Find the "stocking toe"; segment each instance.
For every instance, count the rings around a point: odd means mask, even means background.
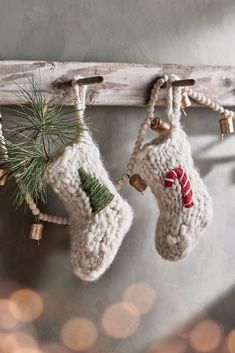
[[[94,222],[87,225],[81,236],[81,232],[78,232],[76,224],[72,227],[71,234],[72,245],[71,256],[71,261],[76,275],[82,279],[88,281],[93,281],[98,279],[107,269],[113,261],[116,255],[125,235],[129,229],[133,218],[132,211],[128,203],[120,199],[116,202],[113,202],[96,216]]]

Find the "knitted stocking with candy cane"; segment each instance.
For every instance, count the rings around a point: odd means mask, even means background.
[[[88,131],[85,131],[79,139],[72,145],[66,147],[62,155],[57,158],[49,167],[47,173],[47,177],[48,181],[64,203],[69,214],[71,226],[71,259],[74,269],[75,274],[85,281],[92,281],[98,279],[111,264],[118,250],[125,235],[129,229],[133,218],[131,209],[127,202],[118,194],[103,165],[98,147],[93,141]],[[83,117],[85,97],[85,90],[75,85],[76,101],[79,117],[82,121]]]
[[[151,189],[157,199],[160,211],[156,231],[156,248],[162,257],[169,260],[174,261],[184,258],[189,253],[208,224],[212,215],[212,201],[203,182],[194,166],[193,160],[191,156],[191,149],[185,133],[180,126],[180,116],[182,93],[180,88],[173,88],[169,84],[168,91],[168,118],[170,123],[171,129],[163,133],[157,138],[144,146],[136,155],[136,165],[140,175]],[[149,106],[149,113],[153,119],[153,114],[154,106]],[[156,89],[153,94],[158,95]],[[170,78],[175,79],[175,75]]]

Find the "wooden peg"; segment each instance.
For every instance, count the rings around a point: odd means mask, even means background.
[[[195,80],[193,79],[185,79],[181,80],[176,80],[171,82],[171,85],[174,87],[180,87],[193,86],[195,84]],[[162,86],[160,87],[162,88],[166,88],[167,84],[169,84],[168,82],[166,83]]]
[[[104,80],[105,79],[101,76],[93,76],[95,77],[90,77],[78,79],[77,82],[80,85],[89,85],[102,83]]]
[[[91,77],[88,77],[79,79],[76,81],[78,85],[89,85],[102,83],[104,80],[105,79],[101,76],[95,76]],[[57,89],[64,89],[72,86],[72,82],[73,84],[74,80],[69,80],[67,81],[60,79],[58,80],[57,80],[53,83],[53,87]]]

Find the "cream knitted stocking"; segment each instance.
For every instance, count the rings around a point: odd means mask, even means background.
[[[203,182],[194,166],[191,154],[191,149],[185,133],[180,126],[180,116],[182,93],[180,88],[173,88],[168,84],[168,118],[171,125],[171,130],[162,134],[157,138],[147,144],[137,153],[136,164],[138,171],[141,176],[150,187],[157,199],[160,211],[156,231],[156,247],[161,256],[168,260],[175,261],[184,258],[191,250],[211,219],[212,213],[212,201]]]
[[[65,148],[64,153],[49,166],[47,173],[47,177],[48,181],[64,203],[70,217],[71,229],[71,261],[73,265],[75,274],[82,279],[88,281],[92,281],[99,278],[111,264],[118,250],[125,235],[129,229],[133,218],[131,209],[127,202],[118,194],[105,169],[102,163],[99,150],[87,131],[72,145]],[[76,85],[74,88],[76,93],[79,118],[83,119],[85,92]]]

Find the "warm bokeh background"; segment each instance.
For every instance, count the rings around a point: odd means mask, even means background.
[[[47,225],[40,246],[29,240],[28,235],[32,216],[22,209],[14,210],[11,201],[11,187],[0,191],[0,353],[62,353],[76,351],[111,353],[179,353],[202,352],[235,353],[235,347],[235,216],[235,136],[229,136],[221,143],[218,133],[218,114],[204,109],[191,109],[183,122],[191,142],[196,164],[214,200],[214,221],[190,257],[180,263],[169,263],[161,259],[154,249],[154,232],[158,213],[155,200],[149,190],[142,196],[129,187],[124,188],[123,193],[133,207],[136,216],[131,229],[126,238],[112,267],[97,283],[87,284],[74,277],[69,260],[69,234],[67,229],[56,225]],[[149,63],[214,64],[235,65],[235,2],[231,0],[43,0],[0,0],[0,59],[26,59],[92,61],[111,61]],[[145,114],[144,108],[104,108],[88,108],[87,113],[96,127],[95,137],[99,144],[107,167],[114,180],[120,176],[127,161],[139,125]],[[46,211],[62,213],[62,206],[51,193]]]

